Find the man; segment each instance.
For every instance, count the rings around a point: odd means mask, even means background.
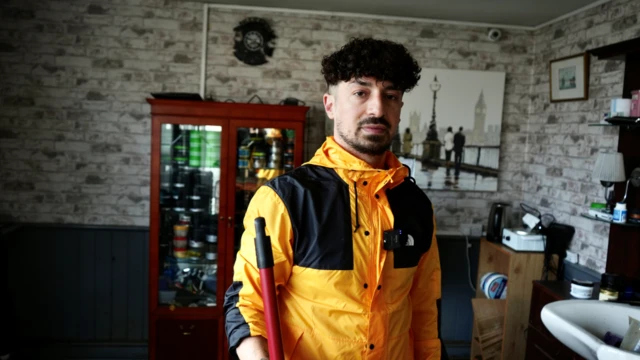
[[[404,157],[407,158],[409,157],[412,151],[413,144],[412,143],[412,134],[410,130],[410,128],[406,128],[405,132],[403,136],[403,147]]]
[[[420,68],[404,46],[392,42],[372,39],[353,39],[340,50],[322,60],[322,71],[329,88],[323,97],[325,112],[334,122],[334,137],[328,137],[311,161],[259,188],[252,200],[244,221],[245,230],[234,269],[234,282],[225,295],[226,330],[232,355],[244,360],[268,358],[264,313],[254,244],[255,232],[253,220],[260,216],[265,218],[267,235],[271,236],[284,352],[287,359],[441,359],[439,332],[440,267],[432,205],[425,194],[408,178],[409,172],[388,149],[398,129],[403,94],[418,84]]]
[[[463,131],[463,127],[461,126],[458,132],[454,136],[454,140],[453,138],[454,145],[453,149],[455,154],[454,160],[455,164],[455,174],[454,174],[456,181],[459,179],[460,170],[463,152],[465,144],[465,136],[462,131]]]
[[[452,127],[450,125],[447,129],[447,132],[444,137],[445,157],[447,171],[449,171],[451,156],[454,146],[454,135],[452,131]]]
[[[438,137],[438,132],[435,123],[429,125],[425,141],[423,141],[422,170],[427,172],[430,168],[436,170],[439,164],[436,160],[440,160],[440,153],[441,143]]]
[[[391,145],[391,149],[392,153],[396,154],[401,157],[402,143],[399,132],[398,134],[397,132],[393,138]]]

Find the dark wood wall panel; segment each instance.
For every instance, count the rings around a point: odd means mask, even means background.
[[[77,343],[94,344],[98,343],[120,345],[130,343],[145,343],[148,337],[148,230],[128,230],[53,226],[25,226],[4,239],[8,250],[8,271],[9,287],[20,335],[24,339],[36,339],[45,343],[56,341],[76,344],[71,348],[58,351],[78,351]],[[439,237],[438,242],[441,256],[443,301],[442,306],[442,336],[446,344],[468,354],[468,346],[471,340],[472,314],[470,302],[473,292],[468,285],[464,238],[458,237]],[[477,278],[478,239],[472,239],[470,252],[472,279]],[[86,348],[87,354],[97,350]]]
[[[112,246],[111,241],[111,235],[107,232],[97,232],[93,234],[95,241],[95,250],[94,257],[95,259],[93,272],[95,280],[94,292],[96,299],[95,305],[92,310],[95,314],[95,338],[99,341],[105,341],[111,338],[111,319],[112,315],[111,296],[111,272],[112,257],[111,250]]]
[[[466,254],[467,245],[463,236],[438,236],[438,246],[440,255],[442,275],[441,329],[441,336],[446,346],[449,356],[457,358],[470,358],[470,346],[472,337],[473,313],[470,300],[476,295],[469,285]],[[471,264],[471,279],[474,284],[477,278],[479,250],[479,238],[469,239],[471,246],[468,250]]]
[[[9,291],[16,316],[20,337],[53,341],[105,342],[143,342],[147,341],[148,243],[148,229],[115,229],[51,226],[26,226],[8,235],[5,240],[7,245]]]
[[[54,260],[54,270],[57,266],[62,268],[61,276],[56,276],[57,290],[58,294],[55,297],[59,311],[56,312],[56,318],[64,324],[63,328],[62,337],[70,339],[79,338],[78,323],[83,320],[79,316],[84,315],[77,310],[81,307],[79,299],[82,293],[87,291],[84,284],[80,281],[80,273],[84,271],[80,266],[81,256],[86,256],[89,254],[80,254],[81,244],[80,234],[74,230],[61,233],[56,233],[56,248],[62,248],[53,254],[59,255]]]
[[[145,296],[148,291],[146,276],[143,278],[139,276],[128,276],[127,291],[128,296],[127,307],[127,322],[126,326],[128,330],[127,338],[145,338],[144,331],[148,326],[143,315],[148,313],[148,307]],[[127,241],[129,243],[128,262],[128,270],[133,274],[148,274],[148,269],[144,262],[148,250],[143,242],[137,241],[133,238],[133,234],[129,233]]]
[[[127,248],[128,240],[124,234],[115,234],[111,233],[112,257],[111,294],[111,305],[112,309],[111,318],[111,339],[116,340],[123,340],[127,338],[128,303],[128,288],[129,276],[137,276],[128,270],[129,261]]]
[[[79,278],[80,283],[84,284],[85,291],[79,294],[79,298],[80,302],[78,312],[86,317],[84,318],[77,317],[78,338],[82,340],[91,340],[96,338],[96,316],[95,305],[97,301],[95,275],[94,271],[80,271]],[[79,269],[95,269],[96,242],[94,234],[88,234],[79,244],[79,250],[80,254],[93,254],[93,256],[80,256]]]
[[[640,279],[640,229],[636,227],[628,227],[612,224],[610,230],[606,271],[623,275],[633,278]],[[620,127],[618,149],[618,151],[624,154],[625,171],[627,179],[635,168],[640,167],[640,147],[639,143],[640,135],[640,127]],[[640,208],[640,188],[635,188],[629,184],[629,189],[627,203],[628,210],[635,208]],[[616,199],[622,199],[624,195],[626,186],[626,183],[618,183],[615,185]]]

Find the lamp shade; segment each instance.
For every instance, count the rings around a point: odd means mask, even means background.
[[[597,158],[593,175],[593,179],[603,182],[622,182],[626,180],[624,166],[624,162],[622,153],[616,152],[610,152],[606,153],[599,153]]]

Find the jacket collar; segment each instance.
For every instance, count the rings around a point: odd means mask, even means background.
[[[334,169],[342,177],[352,181],[356,181],[362,178],[372,178],[381,175],[394,185],[392,187],[400,183],[409,175],[408,168],[401,163],[394,154],[389,151],[385,153],[385,169],[377,169],[343,149],[335,140],[333,136],[329,136],[318,150],[310,161],[304,164],[316,165]]]

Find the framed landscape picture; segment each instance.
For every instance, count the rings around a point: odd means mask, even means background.
[[[550,61],[550,76],[549,80],[550,86],[550,101],[554,102],[578,100],[586,100],[588,97],[589,55],[584,53]]]

